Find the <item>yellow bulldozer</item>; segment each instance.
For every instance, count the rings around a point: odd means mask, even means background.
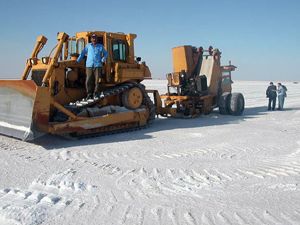
[[[206,51],[201,47],[197,48],[193,46],[187,45],[173,48],[172,50],[173,56],[173,73],[167,74],[167,94],[161,95],[155,90],[148,90],[148,92],[153,94],[156,107],[156,112],[158,115],[165,116],[189,118],[195,117],[202,114],[208,114],[215,108],[219,108],[220,114],[240,115],[243,113],[245,104],[243,95],[240,93],[232,93],[232,87],[231,72],[237,68],[230,63],[226,66],[222,66],[220,61],[221,53],[218,49],[214,49],[210,46]]]
[[[130,130],[144,127],[153,121],[156,115],[180,117],[194,117],[203,113],[207,114],[217,107],[222,114],[241,115],[244,109],[244,96],[240,93],[231,93],[231,73],[236,67],[232,65],[221,66],[220,61],[221,52],[211,47],[207,50],[190,46],[182,46],[173,48],[173,62],[174,72],[167,75],[168,87],[168,92],[161,96],[157,90],[147,90],[141,82],[145,79],[151,79],[151,73],[145,62],[141,62],[141,57],[135,57],[134,46],[135,34],[114,33],[99,31],[81,32],[72,37],[62,32],[57,34],[57,43],[48,55],[39,57],[40,52],[46,44],[47,40],[46,36],[39,36],[31,55],[27,60],[25,68],[20,80],[0,80],[0,133],[27,141],[32,140],[46,133],[57,135],[73,137],[91,136]],[[85,62],[77,63],[77,59],[80,53],[91,40],[93,33],[98,37],[98,42],[102,44],[109,54],[103,69],[100,90],[103,94],[100,98],[87,99],[85,85]],[[151,92],[153,96],[154,104],[149,96]]]
[[[93,32],[81,32],[72,37],[62,32],[57,34],[57,43],[49,55],[39,58],[39,54],[47,42],[47,38],[43,36],[38,37],[30,58],[26,61],[26,66],[20,80],[0,80],[0,133],[27,141],[34,139],[42,134],[48,133],[57,135],[80,136],[87,136],[95,134],[109,133],[122,130],[135,129],[149,124],[155,117],[155,107],[146,92],[144,86],[140,83],[146,78],[150,78],[151,74],[147,65],[134,55],[134,44],[135,34],[113,33],[97,31]],[[87,100],[85,86],[85,62],[77,63],[76,60],[82,50],[91,40],[92,34],[96,34],[99,42],[105,47],[108,53],[107,61],[103,68],[103,78],[100,84],[100,88],[103,93],[101,98]]]

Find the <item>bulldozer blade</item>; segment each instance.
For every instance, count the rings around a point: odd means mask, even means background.
[[[32,140],[37,136],[38,132],[35,131],[33,127],[33,110],[36,93],[36,86],[34,81],[28,80],[0,80],[0,133],[9,136],[14,137],[26,141]]]

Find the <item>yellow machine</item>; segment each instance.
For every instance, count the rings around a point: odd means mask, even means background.
[[[70,38],[66,33],[58,33],[57,44],[48,56],[38,57],[39,53],[47,42],[47,37],[39,36],[31,56],[27,61],[25,69],[20,80],[0,80],[0,133],[26,140],[31,140],[45,133],[61,135],[82,136],[105,133],[138,128],[146,125],[155,118],[155,107],[146,92],[144,86],[139,82],[151,77],[149,69],[144,62],[134,56],[134,44],[135,34],[111,33],[98,31],[94,32],[81,32]],[[92,33],[95,33],[108,52],[108,57],[103,69],[104,76],[99,85],[105,96],[98,99],[84,100],[86,96],[85,85],[85,62],[77,63],[76,60],[82,49],[89,43]]]
[[[181,46],[173,48],[173,73],[167,74],[168,86],[167,85],[168,91],[165,95],[159,95],[156,90],[148,91],[153,93],[156,107],[156,113],[163,116],[182,117],[194,117],[201,114],[209,114],[214,108],[218,108],[221,114],[241,115],[244,110],[244,96],[240,93],[231,93],[232,88],[231,71],[234,71],[236,67],[232,65],[222,66],[220,62],[221,53],[218,49],[214,49],[210,46],[208,50],[204,50],[202,47],[198,48],[191,46]]]
[[[39,36],[20,80],[0,80],[0,133],[28,141],[47,133],[58,135],[75,137],[95,135],[139,128],[147,125],[154,119],[155,115],[181,117],[193,117],[203,113],[208,115],[214,108],[218,107],[221,114],[241,115],[244,109],[244,96],[240,93],[231,93],[231,73],[236,67],[232,65],[221,66],[220,61],[221,52],[211,47],[207,50],[190,46],[184,46],[173,48],[173,60],[174,72],[167,75],[168,85],[168,92],[164,95],[159,95],[158,90],[146,90],[140,82],[147,78],[151,78],[151,73],[145,62],[141,62],[140,57],[134,57],[134,44],[135,34],[111,33],[99,31],[93,32],[81,32],[70,38],[66,33],[57,33],[57,43],[48,56],[37,57],[48,40],[45,36]],[[107,61],[103,67],[100,88],[104,95],[100,98],[86,99],[85,80],[85,62],[77,63],[77,58],[86,45],[91,41],[92,34],[96,34],[99,43],[103,44],[108,53]],[[152,93],[154,97],[154,105],[147,93]]]

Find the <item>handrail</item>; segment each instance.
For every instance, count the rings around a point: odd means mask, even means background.
[[[60,32],[57,37],[58,43],[56,49],[56,50],[53,57],[50,62],[50,64],[46,72],[42,82],[42,86],[48,86],[48,81],[50,77],[51,76],[55,66],[57,65],[59,56],[60,56],[64,42],[68,39],[69,36],[65,33],[64,32]]]

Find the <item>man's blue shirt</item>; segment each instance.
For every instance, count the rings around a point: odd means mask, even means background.
[[[80,62],[87,54],[86,67],[102,67],[102,63],[105,62],[106,59],[108,54],[103,45],[101,44],[96,44],[95,46],[91,43],[89,43],[82,51],[80,55],[77,60],[77,62]]]

